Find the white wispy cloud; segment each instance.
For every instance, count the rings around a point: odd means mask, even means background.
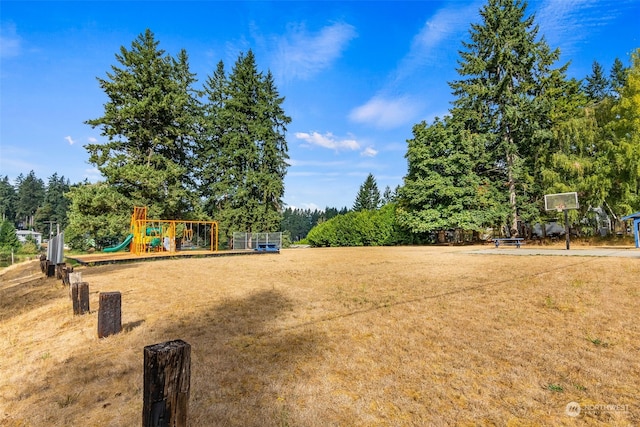
[[[341,167],[347,164],[345,161],[328,161],[308,160],[288,159],[287,162],[290,166],[299,167],[307,166],[318,167]]]
[[[330,132],[323,134],[316,132],[307,133],[301,132],[295,133],[295,137],[306,142],[310,145],[331,149],[338,151],[345,150],[357,150],[360,148],[360,144],[354,139],[347,138],[343,139],[337,138]]]
[[[69,144],[70,145],[74,145],[76,141],[73,140],[71,136],[67,136],[64,138]]]
[[[624,13],[637,13],[637,3],[633,0],[544,0],[537,9],[530,8],[536,15],[536,22],[540,28],[540,34],[544,36],[551,47],[560,47],[562,53],[570,55],[581,41],[594,36],[594,32],[616,17]],[[606,13],[601,12],[606,9]]]
[[[19,56],[21,52],[21,47],[22,39],[17,35],[16,25],[12,23],[0,23],[0,58],[6,58]]]
[[[418,33],[414,36],[408,51],[399,63],[394,73],[392,82],[397,83],[407,78],[411,78],[421,67],[430,65],[435,61],[439,61],[441,56],[445,54],[455,54],[455,51],[451,52],[451,39],[461,40],[469,28],[470,22],[478,21],[479,17],[478,12],[482,5],[483,1],[475,1],[464,5],[459,2],[453,2],[437,11],[433,16],[428,19]],[[444,52],[442,47],[447,48]]]
[[[420,103],[412,99],[408,96],[404,96],[397,98],[386,98],[376,95],[366,103],[352,110],[349,115],[349,119],[355,122],[369,124],[381,129],[389,129],[402,126],[413,122],[421,108]]]
[[[94,137],[90,137],[88,138],[88,142],[89,142],[93,144],[97,143],[98,141],[98,139]]]
[[[366,157],[375,157],[378,153],[378,151],[374,149],[375,148],[368,146],[370,147],[366,147],[360,154],[361,156]]]
[[[329,68],[342,54],[351,40],[357,36],[355,27],[346,23],[335,23],[324,27],[319,31],[315,33],[308,32],[305,26],[301,24],[290,26],[287,33],[276,40],[276,53],[273,58],[271,68],[278,77],[284,80],[295,79],[308,79],[325,69]]]

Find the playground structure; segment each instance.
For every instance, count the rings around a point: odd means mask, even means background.
[[[138,255],[151,252],[164,252],[173,253],[186,250],[201,250],[218,251],[218,223],[213,221],[167,220],[151,219],[147,218],[147,207],[139,207],[135,206],[131,217],[130,234],[121,244],[104,250],[106,252],[115,252],[124,249],[128,246],[131,253]]]

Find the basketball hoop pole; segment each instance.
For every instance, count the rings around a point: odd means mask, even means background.
[[[570,230],[568,216],[568,209],[564,209],[565,230],[566,240],[566,250],[570,250]]]

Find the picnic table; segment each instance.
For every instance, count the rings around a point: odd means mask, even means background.
[[[510,245],[515,245],[519,249],[521,245],[525,244],[524,242],[524,238],[494,238],[493,241],[497,249],[501,244]]]

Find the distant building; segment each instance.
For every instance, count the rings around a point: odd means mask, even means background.
[[[18,238],[18,240],[22,243],[26,243],[28,236],[31,236],[38,246],[42,245],[42,235],[41,233],[28,230],[16,230],[16,234]]]

